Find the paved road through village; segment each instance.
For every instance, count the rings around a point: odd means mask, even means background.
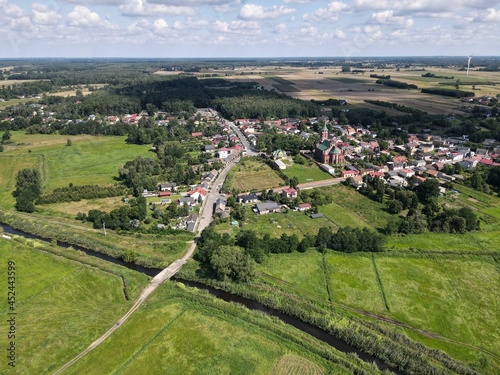
[[[103,342],[127,320],[142,304],[154,290],[165,281],[169,279],[177,273],[186,262],[186,261],[192,257],[196,247],[196,239],[191,241],[187,250],[183,257],[175,261],[153,278],[134,303],[130,310],[123,316],[105,333],[91,344],[83,351],[52,374],[55,375],[60,374],[74,363],[87,354]],[[196,231],[197,238],[205,228],[211,223],[212,219],[213,208],[216,201],[220,196],[220,188],[230,170],[241,160],[238,158],[227,164],[219,174],[213,183],[200,209],[198,225]],[[240,132],[237,136],[242,136]]]

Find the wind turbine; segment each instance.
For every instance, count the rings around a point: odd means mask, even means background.
[[[471,54],[466,57],[468,57],[467,70],[467,76],[469,73],[469,71],[471,59],[473,55],[474,54]]]

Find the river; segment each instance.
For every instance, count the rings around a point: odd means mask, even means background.
[[[383,362],[374,356],[364,352],[340,339],[333,336],[327,332],[315,326],[305,322],[293,316],[284,313],[280,311],[266,306],[258,302],[208,286],[204,284],[175,277],[174,280],[187,286],[205,290],[211,294],[225,301],[239,303],[245,306],[251,310],[259,311],[278,318],[283,321],[327,344],[339,351],[346,353],[355,353],[360,358],[366,362],[375,363],[380,370],[388,370],[399,375],[403,373]],[[77,245],[73,245],[63,242],[57,241],[57,245],[64,248],[72,248],[103,260],[118,264],[153,277],[157,275],[162,270],[153,268],[148,268],[131,263],[124,262],[122,259],[118,259]],[[46,242],[51,243],[51,239],[44,238],[17,230],[7,225],[0,223],[0,227],[5,233],[24,237],[24,238],[40,240]]]

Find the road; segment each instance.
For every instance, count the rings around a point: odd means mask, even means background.
[[[224,124],[228,124],[238,137],[246,150],[247,156],[255,156],[259,154],[248,141],[247,139],[238,127],[232,122],[226,120]]]
[[[196,240],[191,241],[185,254],[183,257],[175,261],[155,276],[141,293],[132,306],[109,330],[87,347],[87,348],[52,374],[55,375],[60,374],[81,358],[83,357],[102,343],[115,331],[137,310],[153,291],[154,291],[164,282],[174,276],[194,253],[196,246]],[[241,160],[237,158],[226,165],[214,181],[199,211],[199,218],[196,233],[197,238],[205,228],[211,223],[214,204],[220,196],[220,188],[230,170]],[[248,142],[239,131],[240,140]]]

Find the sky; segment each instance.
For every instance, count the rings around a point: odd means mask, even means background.
[[[373,56],[463,56],[471,54],[487,56],[500,55],[500,0],[357,0],[335,1],[313,0],[39,0],[0,0],[0,58],[31,57],[148,57],[168,58],[197,57],[346,57]]]

